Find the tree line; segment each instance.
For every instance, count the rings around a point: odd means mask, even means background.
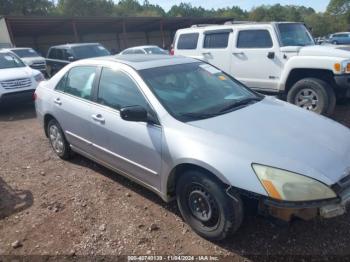
[[[161,6],[150,3],[146,0],[142,3],[136,0],[121,0],[117,3],[112,0],[0,0],[0,15],[7,15],[46,16],[138,16],[165,17],[226,17],[241,21],[291,21],[304,22],[310,28],[315,36],[323,36],[335,32],[348,30],[350,19],[350,0],[331,0],[325,12],[317,12],[312,8],[302,6],[288,5],[283,6],[279,4],[271,5],[263,5],[256,7],[249,11],[244,10],[237,6],[214,9],[206,9],[202,7],[195,7],[188,3],[181,3],[178,5],[173,5],[167,13]]]

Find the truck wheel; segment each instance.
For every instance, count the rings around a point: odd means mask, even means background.
[[[243,206],[242,201],[238,195],[231,198],[220,183],[216,181],[204,172],[193,170],[184,173],[179,179],[176,185],[177,202],[181,213],[184,219],[196,233],[205,238],[213,241],[221,240],[234,233],[241,225],[243,218]]]
[[[333,45],[337,45],[339,43],[337,41],[333,41],[332,43]]]
[[[320,114],[325,114],[329,113],[328,111],[330,103],[330,99],[329,95],[331,87],[327,83],[322,80],[314,78],[305,78],[295,83],[289,91],[287,95],[287,101],[298,106],[303,108],[314,112]]]
[[[337,103],[337,100],[335,92],[333,88],[327,84],[327,90],[329,102],[327,110],[325,114],[329,116],[333,114]]]

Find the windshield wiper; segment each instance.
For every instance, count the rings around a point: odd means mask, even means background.
[[[218,115],[220,114],[214,113],[194,113],[188,112],[190,113],[183,113],[179,115],[182,117],[184,117],[194,119],[204,119],[213,117]]]
[[[263,99],[258,97],[254,97],[252,98],[248,98],[240,100],[238,100],[228,105],[227,105],[219,110],[219,114],[220,113],[233,109],[240,107],[245,106],[253,102],[261,101]]]

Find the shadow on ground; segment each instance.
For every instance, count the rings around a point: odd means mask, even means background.
[[[36,116],[34,104],[31,101],[30,103],[18,104],[8,105],[4,105],[0,106],[0,122],[4,122],[20,120],[35,118]]]
[[[0,176],[0,219],[3,219],[7,217],[20,212],[32,206],[33,202],[33,196],[31,192],[27,190],[18,190],[11,188]]]

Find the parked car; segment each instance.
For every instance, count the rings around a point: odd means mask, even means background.
[[[79,43],[75,44],[69,44],[54,46],[50,47],[47,54],[47,73],[51,78],[55,74],[62,68],[66,65],[74,61],[94,57],[107,56],[111,53],[104,47],[98,43]]]
[[[2,105],[17,102],[31,101],[34,92],[39,82],[44,81],[44,77],[40,71],[33,69],[28,66],[19,58],[11,52],[0,50],[0,104]]]
[[[346,45],[350,44],[350,32],[344,32],[340,33],[336,33],[331,35],[330,36],[327,40],[327,42],[336,45]]]
[[[12,48],[6,49],[11,52],[12,52],[22,59],[21,60],[32,68],[38,70],[44,74],[46,74],[46,62],[45,58],[38,54],[34,49],[25,47],[22,47],[18,48]]]
[[[155,192],[166,202],[176,198],[183,218],[198,234],[211,240],[223,239],[240,227],[244,216],[246,199],[254,201],[258,210],[289,221],[293,216],[308,219],[316,216],[333,217],[344,213],[346,204],[350,202],[350,130],[341,124],[272,97],[266,97],[252,91],[226,73],[206,63],[192,58],[155,55],[125,55],[112,57],[89,59],[75,62],[64,68],[48,81],[41,83],[36,92],[36,112],[55,153],[63,159],[69,158],[72,150],[128,177]]]
[[[178,30],[175,35],[172,53],[197,58],[213,64],[253,89],[260,92],[277,95],[291,103],[320,114],[333,114],[337,98],[350,97],[350,61],[349,52],[342,50],[338,50],[332,47],[315,45],[313,38],[303,23],[277,22],[272,23],[253,23],[229,24],[212,26],[194,27]]]
[[[134,54],[155,54],[164,55],[169,53],[165,50],[157,46],[153,45],[146,45],[144,46],[139,46],[128,48],[119,53],[121,54],[119,55]]]

